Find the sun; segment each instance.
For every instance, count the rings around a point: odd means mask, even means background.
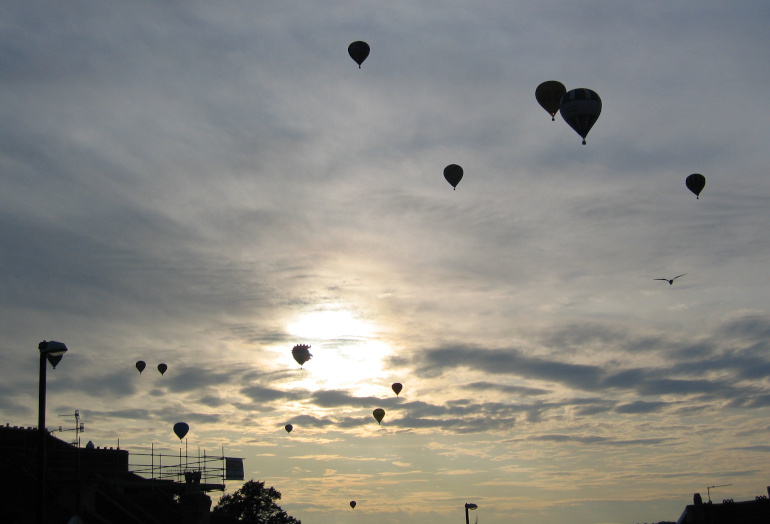
[[[287,326],[287,330],[291,335],[308,340],[329,340],[356,339],[365,338],[371,335],[372,329],[368,323],[355,317],[350,310],[324,310],[305,313]]]
[[[358,392],[369,391],[377,385],[381,378],[384,360],[389,352],[387,345],[377,338],[377,326],[371,322],[358,317],[349,309],[336,309],[309,312],[301,315],[287,325],[287,331],[296,338],[296,343],[312,345],[310,351],[313,356],[304,366],[308,374],[303,380],[312,381],[329,388],[350,389]]]

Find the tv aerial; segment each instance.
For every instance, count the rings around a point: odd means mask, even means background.
[[[726,484],[722,485],[718,485],[708,486],[707,489],[708,498],[708,502],[711,503],[710,493],[710,489],[713,488],[717,488],[722,487],[731,486],[734,484]]]
[[[75,431],[75,440],[71,443],[79,447],[80,443],[80,439],[79,434],[85,431],[84,424],[80,419],[79,410],[75,410],[73,414],[61,414],[57,416],[62,417],[75,417],[75,428],[64,428],[60,425],[58,429],[59,432],[70,431]]]

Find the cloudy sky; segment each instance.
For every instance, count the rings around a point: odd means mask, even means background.
[[[770,79],[770,5],[766,2],[414,2],[96,1],[2,2],[0,20],[0,423],[30,426],[37,424],[37,344],[42,340],[62,340],[70,350],[48,380],[48,426],[68,425],[59,415],[79,410],[87,427],[83,439],[144,453],[152,445],[178,454],[180,442],[170,430],[176,421],[189,422],[188,447],[245,458],[246,477],[262,480],[282,492],[281,506],[306,524],[462,522],[465,502],[477,503],[479,523],[630,523],[677,519],[694,494],[714,485],[712,499],[746,500],[767,492],[770,424],[770,227],[770,112],[764,102]],[[601,95],[604,110],[585,144],[558,114],[554,123],[533,97],[536,86],[549,79]],[[372,51],[360,70],[346,52],[354,40],[367,40]],[[443,168],[456,162],[466,173],[455,191],[443,178]],[[313,358],[301,369],[290,354],[293,344],[310,344]],[[684,185],[690,173],[702,173],[708,181],[699,200]],[[387,410],[381,427],[371,415],[378,406]],[[140,358],[149,365],[141,376],[133,366]],[[389,388],[394,381],[405,385],[397,398]],[[170,367],[163,377],[153,368],[162,361]],[[658,280],[685,274],[672,285]]]

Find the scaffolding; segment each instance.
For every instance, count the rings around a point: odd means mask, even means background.
[[[153,442],[149,453],[145,453],[132,451],[129,456],[129,471],[146,479],[200,484],[200,490],[205,491],[225,491],[225,480],[243,480],[235,478],[228,474],[227,461],[233,457],[224,457],[224,448],[221,455],[208,455],[205,450],[198,450],[197,456],[190,456],[187,451],[187,444],[185,441],[185,449],[173,454],[156,449]]]

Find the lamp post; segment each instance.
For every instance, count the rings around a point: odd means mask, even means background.
[[[47,366],[46,361],[50,362],[54,369],[68,349],[64,343],[53,341],[42,341],[38,347],[40,354],[39,377],[39,406],[38,429],[39,434],[38,451],[38,494],[39,498],[38,509],[38,524],[45,524],[46,481],[45,480],[45,447],[46,441],[45,418],[46,396],[46,376]]]
[[[466,524],[469,524],[469,510],[473,510],[477,509],[477,505],[473,503],[466,503],[465,506],[465,512]]]

